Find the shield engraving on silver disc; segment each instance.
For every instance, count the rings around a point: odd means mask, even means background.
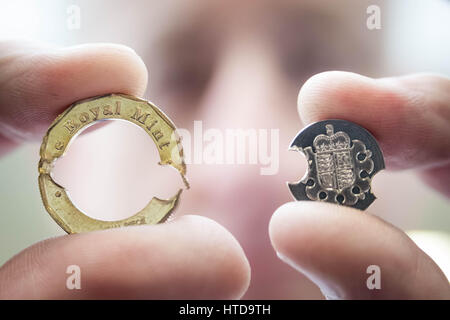
[[[360,199],[364,199],[366,193],[370,188],[370,177],[360,177],[360,172],[365,171],[369,174],[373,171],[373,162],[371,158],[372,154],[370,150],[366,149],[365,144],[358,140],[353,140],[350,147],[350,139],[347,133],[341,131],[334,133],[333,125],[327,123],[326,128],[326,134],[317,135],[314,139],[313,146],[316,151],[315,153],[311,147],[304,148],[308,161],[313,161],[315,169],[310,171],[306,178],[307,179],[306,194],[312,200],[327,200],[353,206]]]
[[[369,206],[375,198],[371,191],[371,180],[373,175],[384,168],[384,161],[381,150],[372,135],[365,129],[351,122],[343,120],[325,120],[307,127],[297,135],[291,145],[290,149],[303,152],[308,160],[308,172],[299,182],[287,184],[296,200],[307,200],[331,202],[354,207],[363,210]]]

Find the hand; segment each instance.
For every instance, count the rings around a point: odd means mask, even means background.
[[[277,209],[270,222],[269,231],[273,246],[280,258],[304,274],[317,284],[327,298],[348,299],[450,299],[450,283],[436,264],[421,250],[416,246],[404,232],[374,216],[352,208],[324,203],[301,201],[286,204]],[[342,72],[326,72],[314,76],[305,83],[299,93],[298,108],[302,121],[306,124],[327,119],[345,119],[356,123],[368,129],[379,142],[385,157],[387,169],[404,169],[415,168],[425,181],[450,198],[450,80],[441,76],[422,74],[396,78],[372,79],[355,74]],[[368,265],[378,265],[381,270],[381,290],[368,290],[366,280],[370,275],[365,272]]]
[[[183,216],[165,224],[124,228],[58,237],[40,242],[26,249],[10,260],[0,268],[0,299],[94,299],[98,298],[159,299],[195,299],[199,298],[220,299],[240,299],[249,285],[250,267],[241,247],[230,233],[212,220],[198,216]],[[123,46],[106,44],[85,45],[60,49],[42,46],[38,43],[0,42],[0,153],[4,153],[18,145],[23,140],[40,139],[48,126],[55,117],[74,101],[93,96],[116,92],[142,96],[147,83],[147,71],[144,64],[135,52]],[[67,290],[66,285],[66,268],[73,263],[81,267],[81,290]]]

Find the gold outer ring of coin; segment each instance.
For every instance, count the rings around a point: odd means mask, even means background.
[[[129,121],[144,129],[154,142],[157,148],[160,158],[159,165],[169,165],[178,170],[187,190],[189,186],[186,177],[186,166],[184,162],[181,140],[172,121],[159,109],[150,102],[133,96],[122,94],[108,94],[79,101],[74,103],[54,120],[44,137],[40,150],[40,159],[38,167],[40,192],[45,208],[60,227],[70,234],[132,225],[153,224],[165,222],[177,205],[182,189],[169,199],[165,200],[153,197],[146,207],[134,215],[126,219],[115,221],[102,221],[87,216],[72,203],[66,190],[52,179],[51,172],[55,160],[64,155],[69,145],[82,130],[101,120],[118,119]]]

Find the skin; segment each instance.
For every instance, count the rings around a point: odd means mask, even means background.
[[[292,180],[291,168],[298,167],[298,156],[280,162],[281,175],[263,177],[248,167],[190,166],[188,174],[194,187],[182,202],[183,213],[200,214],[179,217],[167,224],[102,231],[49,239],[24,250],[0,268],[0,298],[214,298],[221,299],[322,297],[345,299],[398,298],[450,298],[449,282],[436,264],[400,230],[372,215],[349,208],[309,202],[286,203],[277,209],[279,204],[287,201],[286,192],[277,187],[280,181]],[[214,58],[208,81],[202,79],[203,69],[189,69],[190,65],[177,65],[180,55],[166,61],[167,53],[178,52],[181,39],[171,39],[169,27],[160,27],[167,41],[142,52],[143,61],[134,51],[123,46],[107,44],[93,44],[64,48],[55,48],[36,43],[4,42],[0,44],[0,152],[5,154],[25,140],[38,139],[49,124],[66,106],[77,100],[111,92],[121,92],[141,96],[149,92],[169,114],[179,115],[176,124],[188,129],[194,119],[203,119],[209,128],[281,128],[280,146],[286,145],[299,129],[295,108],[287,108],[298,93],[298,113],[303,124],[331,118],[347,119],[366,127],[377,138],[384,153],[388,170],[415,169],[431,187],[449,197],[450,191],[445,183],[450,177],[450,125],[450,80],[441,76],[420,74],[404,77],[375,79],[348,72],[324,72],[311,77],[315,69],[292,78],[282,71],[279,62],[285,60],[263,36],[262,24],[252,18],[275,12],[272,7],[242,7],[238,16],[227,6],[212,5],[197,11],[183,8],[186,12],[178,21],[199,21],[210,26],[205,18],[210,12],[220,10],[221,42],[219,54],[205,54]],[[86,275],[83,289],[74,293],[63,288],[67,274],[59,272],[76,260]],[[365,268],[372,264],[380,265],[382,272],[382,290],[367,290]],[[174,63],[177,71],[186,67],[190,80],[181,83],[165,77]],[[198,39],[195,45],[201,53],[217,46],[201,45],[206,40]],[[358,71],[363,63],[356,57],[347,57]],[[89,194],[80,192],[79,202],[93,201]],[[221,188],[211,188],[211,178],[221,181]],[[150,28],[149,43],[158,43]],[[248,190],[265,196],[255,200]],[[147,77],[154,80],[147,90]],[[196,84],[184,88],[185,82]],[[284,4],[289,9],[294,1]],[[161,53],[157,49],[172,48]],[[204,26],[200,23],[194,34]],[[172,21],[170,13],[165,21]],[[144,186],[149,177],[140,182]]]

